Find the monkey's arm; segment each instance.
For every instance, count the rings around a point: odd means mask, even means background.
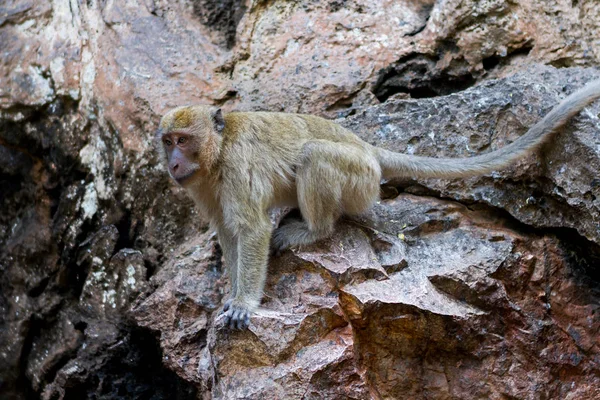
[[[224,227],[229,231],[229,235],[235,236],[237,243],[236,251],[237,255],[237,272],[235,280],[234,297],[225,304],[224,310],[226,322],[233,328],[241,329],[247,327],[251,315],[256,309],[260,303],[265,282],[270,241],[272,226],[267,213],[269,195],[260,189],[258,174],[253,175],[255,179],[251,182],[251,175],[243,172],[252,169],[238,159],[238,163],[233,165],[223,173],[221,192],[221,203]]]
[[[452,178],[472,176],[491,172],[505,167],[524,155],[533,151],[545,142],[555,130],[582,109],[600,97],[600,80],[591,83],[567,97],[522,136],[509,145],[495,151],[474,157],[453,159],[449,158],[436,158],[415,156],[392,152],[387,150],[374,147],[374,152],[380,163],[383,177],[387,179],[395,177],[440,178]]]
[[[224,308],[227,323],[233,328],[241,329],[247,326],[252,313],[258,306],[262,297],[266,276],[271,231],[272,227],[267,215],[265,214],[250,224],[243,224],[239,226],[237,245],[238,260],[237,267],[237,289],[233,298],[227,302]]]
[[[234,298],[237,292],[237,269],[238,265],[237,248],[238,246],[237,239],[232,230],[228,228],[225,224],[221,222],[216,227],[218,237],[223,253],[225,264],[228,269],[231,285],[231,294],[229,302]]]

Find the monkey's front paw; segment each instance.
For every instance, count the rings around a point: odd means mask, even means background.
[[[238,304],[232,299],[228,299],[223,308],[223,314],[225,318],[225,324],[229,325],[230,329],[244,329],[249,326],[251,311],[246,307]]]
[[[224,304],[223,308],[223,312],[227,311],[230,307],[234,299],[235,298],[229,298]]]

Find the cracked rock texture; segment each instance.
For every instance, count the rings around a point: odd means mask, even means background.
[[[206,229],[184,192],[169,180],[154,151],[152,137],[161,114],[173,106],[199,102],[219,105],[225,110],[264,110],[312,113],[335,119],[369,142],[395,151],[432,156],[466,157],[500,148],[517,138],[567,95],[600,75],[600,8],[595,0],[458,1],[408,0],[397,1],[161,0],[124,1],[10,0],[0,2],[0,399],[598,399],[600,391],[600,103],[593,104],[563,127],[546,147],[505,170],[465,180],[413,180],[384,182],[381,201],[365,214],[340,221],[333,237],[310,246],[293,249],[271,260],[263,304],[247,331],[229,332],[214,322],[230,287],[214,234]]]

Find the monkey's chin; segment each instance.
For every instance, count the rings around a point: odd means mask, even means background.
[[[193,182],[193,176],[196,174],[197,170],[193,170],[183,175],[175,177],[173,175],[172,177],[180,186],[185,187]]]

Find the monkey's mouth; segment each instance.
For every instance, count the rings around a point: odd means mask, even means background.
[[[196,172],[196,170],[192,170],[182,175],[174,176],[172,174],[173,179],[180,185],[183,186],[191,181],[191,179]]]

